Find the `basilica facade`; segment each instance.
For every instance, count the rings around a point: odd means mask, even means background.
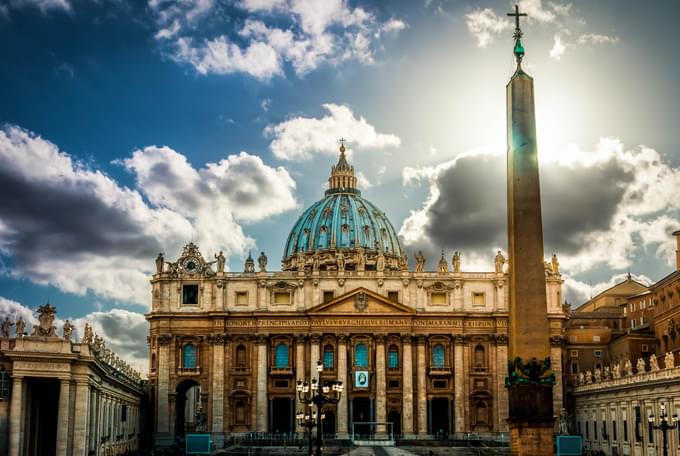
[[[460,432],[507,432],[507,393],[504,385],[508,359],[508,267],[500,252],[487,272],[464,272],[462,255],[456,252],[450,262],[443,254],[435,268],[427,268],[424,256],[418,252],[413,271],[393,226],[383,211],[362,197],[342,145],[338,163],[332,168],[325,196],[303,212],[288,236],[280,271],[270,272],[265,254],[245,260],[244,272],[225,272],[222,252],[207,257],[191,242],[176,261],[167,262],[160,254],[152,280],[152,309],[146,316],[150,323],[150,376],[155,418],[155,443],[162,447],[190,430],[209,431],[219,446],[223,438],[253,432],[286,433],[301,432],[294,415],[305,406],[298,401],[295,388],[298,380],[341,380],[345,387],[339,403],[325,406],[324,433],[345,439],[363,431],[362,423],[386,423],[394,434],[407,438],[428,438]],[[561,302],[562,280],[556,260],[546,264],[545,282],[551,339],[552,365],[558,379],[554,392],[554,410],[562,409],[562,355],[564,314]]]

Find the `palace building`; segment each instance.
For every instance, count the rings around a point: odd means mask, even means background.
[[[508,267],[500,251],[489,271],[463,272],[461,255],[456,251],[450,264],[443,255],[433,271],[426,269],[424,256],[418,252],[414,271],[409,269],[406,253],[386,213],[360,195],[356,178],[341,145],[339,161],[332,169],[325,196],[303,212],[291,230],[282,257],[281,271],[270,271],[263,252],[256,261],[249,255],[242,272],[225,272],[222,252],[208,262],[194,243],[188,244],[177,261],[167,262],[160,254],[152,280],[152,310],[146,315],[150,325],[150,380],[155,419],[155,445],[167,445],[193,429],[210,432],[219,447],[225,438],[252,432],[287,433],[301,432],[294,415],[304,406],[297,401],[296,381],[321,376],[321,380],[341,380],[345,387],[339,403],[325,407],[324,434],[347,440],[361,423],[391,423],[392,432],[405,438],[428,438],[460,432],[507,432],[507,393],[504,385],[508,360]],[[554,393],[554,410],[562,409],[562,346],[565,315],[561,303],[562,280],[555,257],[544,269],[553,367],[558,380]],[[315,366],[321,361],[324,370],[319,374]]]

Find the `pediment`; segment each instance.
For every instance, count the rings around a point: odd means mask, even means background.
[[[394,302],[379,294],[362,287],[360,287],[335,298],[329,302],[321,304],[310,309],[307,314],[318,315],[350,315],[410,315],[415,314],[415,310],[402,304]]]

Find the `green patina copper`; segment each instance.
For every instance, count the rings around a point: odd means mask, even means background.
[[[525,51],[521,41],[521,39],[517,38],[515,42],[515,46],[513,51],[516,58],[518,62],[521,61],[525,53]]]
[[[508,376],[505,380],[505,386],[509,388],[516,385],[556,385],[556,379],[555,375],[551,368],[551,362],[550,357],[546,357],[543,362],[539,362],[536,358],[532,358],[528,363],[524,363],[520,357],[517,357],[513,360],[508,360]]]

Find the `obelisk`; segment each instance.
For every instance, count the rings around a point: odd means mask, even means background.
[[[522,68],[523,48],[519,17],[523,16],[516,5],[514,13],[508,13],[516,19],[514,56],[518,65],[506,88],[507,104],[507,142],[508,245],[510,261],[509,279],[510,283],[508,373],[506,384],[508,391],[510,442],[512,455],[553,455],[553,428],[554,424],[552,390],[555,380],[550,361],[550,332],[547,310],[540,190],[536,137],[533,80]]]

